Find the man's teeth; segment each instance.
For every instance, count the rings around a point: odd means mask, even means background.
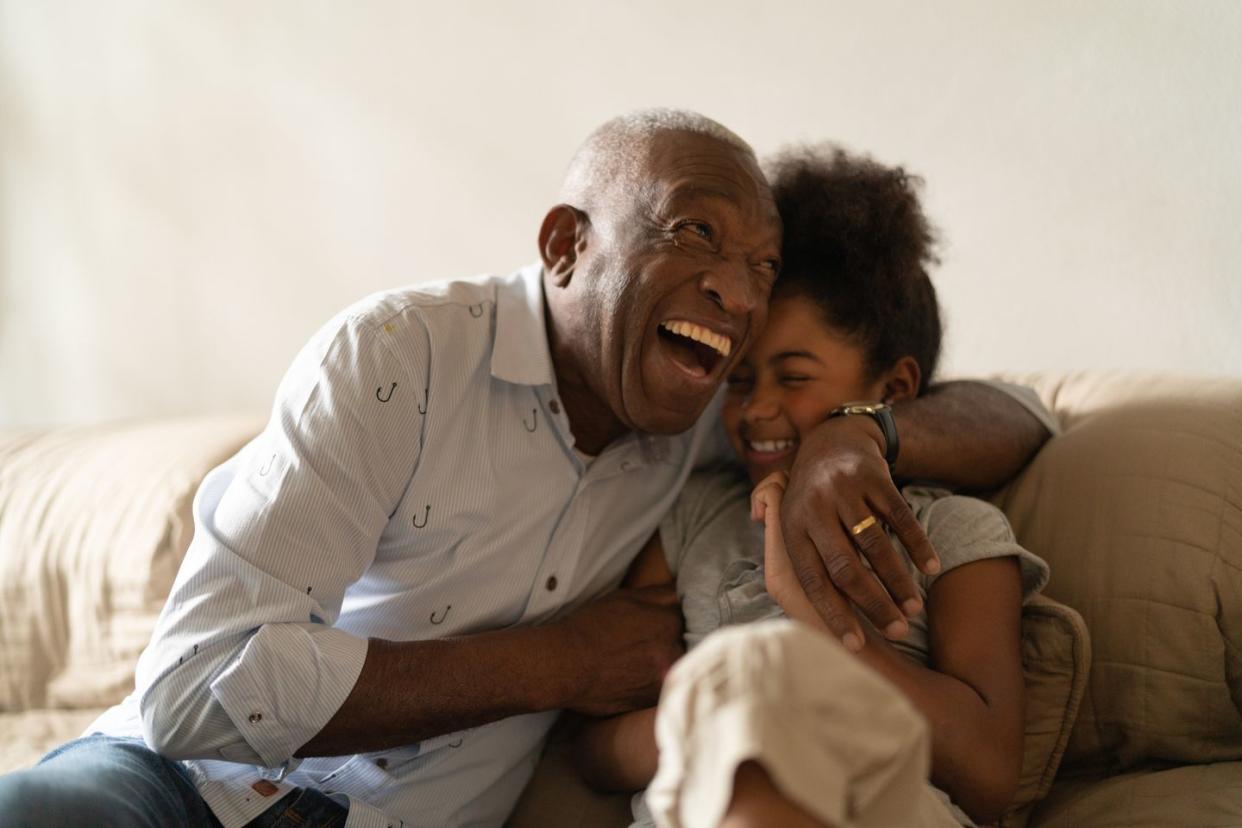
[[[732,349],[732,344],[729,337],[716,333],[705,327],[691,322],[677,320],[663,323],[660,325],[675,334],[686,337],[707,345],[724,357],[728,357]]]
[[[752,441],[749,444],[752,451],[769,453],[781,451],[791,448],[795,445],[795,440],[784,439],[782,440]]]

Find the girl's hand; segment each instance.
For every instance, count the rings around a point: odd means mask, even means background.
[[[764,521],[764,560],[765,588],[789,618],[802,622],[830,634],[831,632],[806,595],[785,547],[780,510],[788,478],[786,472],[774,472],[759,483],[751,493],[752,520]],[[850,650],[856,652],[862,648],[862,640],[846,643]]]
[[[785,609],[787,615],[791,615],[787,600],[794,590],[805,601],[805,596],[801,594],[801,588],[785,548],[781,526],[780,507],[788,477],[784,471],[777,471],[764,478],[753,490],[751,498],[751,520],[764,522],[764,552],[765,586],[770,595]]]

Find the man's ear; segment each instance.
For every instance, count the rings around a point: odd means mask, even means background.
[[[902,399],[915,397],[918,393],[921,379],[921,370],[917,360],[908,355],[901,358],[885,373],[883,402],[890,404]]]
[[[586,248],[586,232],[589,222],[585,213],[567,204],[558,204],[549,210],[544,219],[539,234],[539,247],[545,270],[554,285],[564,288],[569,282],[576,266],[579,254]]]

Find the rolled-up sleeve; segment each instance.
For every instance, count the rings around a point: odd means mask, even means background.
[[[170,758],[221,759],[278,768],[294,765],[293,753],[320,731],[342,705],[357,680],[366,657],[367,641],[336,627],[346,590],[363,576],[416,467],[420,448],[428,346],[425,328],[406,322],[398,327],[344,314],[323,328],[300,353],[281,384],[271,418],[265,430],[233,458],[209,474],[194,500],[195,535],[148,648],[139,663],[137,679],[145,740]]]
[[[1050,436],[1058,436],[1061,432],[1061,427],[1056,417],[1044,405],[1036,391],[1030,387],[1005,381],[992,379],[980,381],[1006,394],[1021,405],[1044,426]]]
[[[238,657],[211,682],[210,690],[246,743],[255,751],[264,766],[275,767],[287,761],[297,749],[317,733],[341,705],[352,688],[366,658],[366,641],[333,628],[314,629],[295,624],[270,623],[261,628],[245,645]]]

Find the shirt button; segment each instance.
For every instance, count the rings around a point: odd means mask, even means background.
[[[382,769],[386,769],[388,765],[388,761],[385,757],[381,757],[375,761],[376,766]]]
[[[258,712],[252,712],[248,717],[248,721],[253,724],[259,723],[262,719],[262,714]]]
[[[548,591],[553,591],[556,589],[558,582],[556,576],[552,575],[547,579],[546,583],[546,587]]]
[[[561,409],[559,403],[556,399],[550,400],[549,406],[550,410],[555,414],[559,414]]]

